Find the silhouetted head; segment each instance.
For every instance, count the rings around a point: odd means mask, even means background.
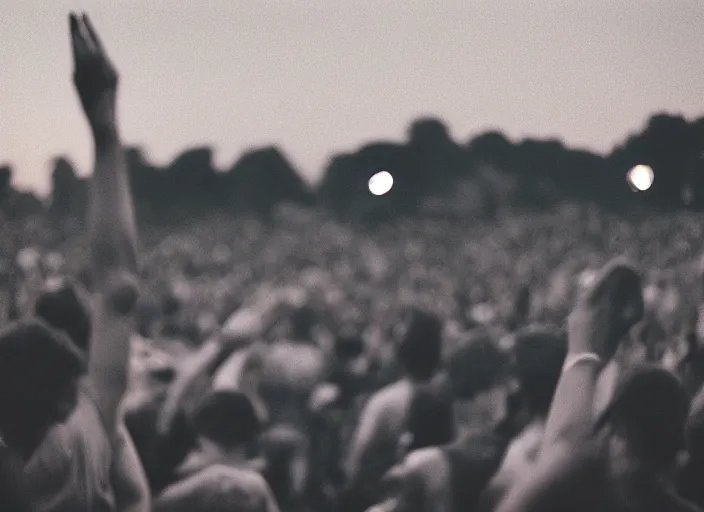
[[[161,312],[164,316],[169,317],[173,317],[180,311],[181,307],[181,302],[175,294],[171,293],[167,293],[162,297],[161,306]]]
[[[547,326],[530,326],[515,333],[514,351],[515,355],[515,370],[520,388],[520,397],[529,414],[547,416],[561,373],[567,351],[567,341],[565,333],[559,329]]]
[[[354,333],[350,332],[343,332],[335,339],[334,350],[334,354],[337,359],[346,361],[353,360],[363,355],[365,347],[363,339]]]
[[[607,436],[610,468],[616,474],[627,471],[636,466],[652,468],[658,470],[670,470],[676,462],[678,453],[686,447],[686,423],[689,413],[690,401],[684,388],[675,375],[658,366],[643,363],[629,370],[617,385],[613,399],[596,424],[597,431]]]
[[[460,424],[483,427],[505,419],[508,412],[508,403],[509,389],[507,385],[509,365],[509,356],[500,349],[489,334],[482,330],[478,330],[459,340],[449,351],[445,366],[450,385],[455,399],[455,417]]]
[[[90,348],[91,324],[91,317],[85,296],[85,292],[75,285],[68,283],[62,283],[57,286],[46,290],[40,295],[35,304],[35,315],[55,329],[64,332],[82,353],[87,354]]]
[[[416,380],[428,380],[435,374],[441,364],[442,346],[442,323],[436,315],[419,309],[412,309],[409,313],[404,333],[397,350],[397,357],[406,370],[409,376]]]
[[[214,391],[207,396],[193,414],[193,422],[195,427],[200,434],[223,447],[232,449],[253,441],[261,431],[267,419],[265,409],[251,397],[241,392],[223,389]]]
[[[344,332],[335,339],[334,348],[334,360],[330,368],[329,381],[339,386],[343,393],[348,396],[357,392],[360,388],[368,375],[369,367],[369,362],[365,352],[365,345],[362,337],[351,332]]]
[[[509,358],[497,345],[489,334],[483,330],[477,330],[466,335],[462,338],[449,350],[445,364],[450,383],[456,397],[466,400],[474,398],[477,394],[490,389],[498,384],[504,384],[507,373]]]
[[[295,341],[311,341],[312,331],[315,321],[315,311],[309,306],[305,305],[296,309],[291,316],[291,335]]]
[[[38,320],[28,320],[15,323],[0,333],[0,428],[6,443],[26,457],[32,454],[47,431],[54,423],[64,421],[73,409],[77,399],[78,380],[85,370],[85,359],[69,338]]]
[[[185,411],[179,410],[165,435],[160,435],[156,427],[165,404],[168,385],[157,385],[151,388],[142,389],[127,396],[124,405],[124,420],[142,464],[151,489],[156,494],[176,479],[176,469],[197,445],[198,435]]]

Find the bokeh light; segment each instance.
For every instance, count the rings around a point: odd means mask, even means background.
[[[646,191],[651,187],[654,180],[654,173],[651,167],[646,165],[637,165],[630,170],[627,175],[627,181],[632,188],[637,191]]]
[[[382,171],[375,174],[369,179],[368,186],[370,193],[377,196],[383,195],[389,192],[393,186],[394,181],[392,175],[386,171]]]

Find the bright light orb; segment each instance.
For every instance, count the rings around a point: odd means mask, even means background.
[[[379,196],[383,195],[389,192],[393,186],[394,181],[392,175],[386,171],[382,171],[375,174],[369,179],[368,186],[370,193],[374,195]]]
[[[627,180],[629,184],[634,190],[641,191],[646,191],[651,187],[654,180],[654,173],[651,167],[646,165],[637,165],[630,170],[627,175]]]

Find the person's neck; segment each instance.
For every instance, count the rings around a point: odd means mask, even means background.
[[[246,463],[248,459],[245,446],[237,446],[227,450],[226,454],[226,458],[228,462],[234,465],[240,465]]]
[[[434,379],[435,375],[436,374],[433,374],[429,376],[423,376],[423,377],[408,375],[405,378],[411,383],[415,385],[419,385],[426,384],[430,382]]]
[[[310,343],[312,339],[312,335],[310,332],[302,331],[293,332],[291,337],[291,341],[298,343]]]

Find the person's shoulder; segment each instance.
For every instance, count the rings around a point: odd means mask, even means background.
[[[269,486],[261,475],[253,471],[220,464],[214,464],[173,485],[165,490],[155,504],[155,510],[219,510],[219,506],[225,505],[234,506],[233,510],[250,511],[254,512],[265,510],[267,502],[270,498]]]
[[[309,399],[308,406],[309,411],[313,414],[323,414],[336,406],[341,394],[340,388],[335,384],[328,382],[323,382],[315,387]]]
[[[389,428],[400,428],[403,422],[411,400],[412,394],[412,384],[406,380],[403,380],[390,384],[378,391],[370,398],[365,408],[371,413],[377,415],[380,420],[385,422]]]
[[[387,385],[376,392],[370,400],[380,404],[388,405],[403,402],[410,399],[413,389],[412,385],[407,379],[403,379]]]
[[[235,467],[219,464],[215,464],[203,470],[203,478],[211,481],[221,483],[223,489],[236,489],[246,493],[251,496],[255,496],[264,494],[268,488],[265,480],[262,475],[249,469]]]
[[[32,478],[40,474],[54,473],[58,474],[69,470],[80,458],[76,456],[76,451],[81,449],[81,438],[84,434],[83,423],[90,429],[90,423],[81,420],[83,407],[89,406],[79,397],[76,406],[65,422],[55,424],[48,430],[43,439],[25,466],[25,474]]]
[[[48,431],[42,442],[25,465],[23,471],[23,479],[37,510],[42,510],[41,505],[47,502],[64,504],[78,499],[77,491],[79,487],[78,476],[84,468],[79,467],[85,459],[81,454],[80,430],[68,422],[55,425]]]
[[[441,448],[437,447],[430,447],[412,451],[407,455],[404,461],[404,465],[410,470],[414,470],[420,468],[436,468],[444,462],[445,456]]]
[[[422,480],[427,487],[432,488],[440,488],[448,479],[450,470],[448,461],[443,451],[437,447],[430,447],[414,451],[408,454],[403,463],[409,475],[416,476],[416,480]]]

